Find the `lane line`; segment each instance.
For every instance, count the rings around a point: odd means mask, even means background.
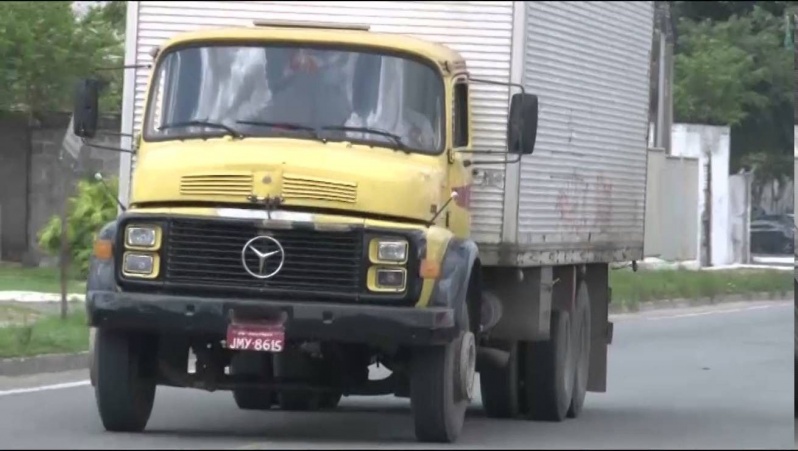
[[[0,397],[21,394],[66,389],[90,385],[90,380],[85,380],[83,381],[73,382],[26,388],[0,391]]]
[[[700,312],[688,313],[675,315],[651,317],[645,317],[645,320],[652,321],[697,317],[704,316],[724,314],[737,313],[749,311],[777,308],[781,307],[782,308],[789,306],[789,304],[777,304],[775,305],[753,306],[749,307],[732,309]]]

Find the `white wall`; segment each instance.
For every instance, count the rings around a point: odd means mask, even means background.
[[[698,233],[696,239],[700,251],[699,256],[703,254],[702,244],[703,222],[705,207],[705,190],[708,164],[711,160],[711,188],[712,196],[710,204],[711,220],[710,230],[711,240],[711,265],[715,266],[733,264],[734,254],[732,247],[729,200],[730,196],[729,178],[730,128],[726,126],[712,126],[693,124],[674,124],[672,130],[672,148],[670,153],[674,156],[695,158],[699,160],[698,176],[699,180],[698,199]]]

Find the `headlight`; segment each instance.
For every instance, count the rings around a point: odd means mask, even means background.
[[[160,229],[158,227],[150,226],[129,226],[126,231],[126,242],[127,246],[137,248],[156,248],[159,244]]]
[[[402,268],[372,268],[374,276],[374,284],[373,291],[382,291],[399,292],[404,290],[406,286],[406,271]]]
[[[124,274],[131,276],[149,278],[157,276],[156,272],[157,268],[157,255],[153,254],[135,253],[126,253],[124,256],[122,269]]]
[[[373,257],[377,257],[375,262],[406,263],[408,256],[408,245],[407,241],[399,240],[385,240],[377,239],[372,241],[372,248],[376,250],[374,253]]]

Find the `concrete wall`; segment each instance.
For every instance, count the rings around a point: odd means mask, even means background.
[[[648,172],[645,225],[645,256],[671,261],[691,261],[697,259],[698,247],[695,238],[698,232],[698,160],[694,158],[668,156],[663,149],[650,149],[648,156]]]
[[[729,221],[729,175],[730,127],[712,126],[693,124],[674,124],[672,132],[672,155],[699,159],[698,175],[699,180],[698,199],[698,233],[696,239],[702,256],[699,260],[714,266],[732,264],[733,254],[731,246],[731,233]],[[708,237],[711,245],[711,255],[705,256],[705,241]],[[704,221],[709,221],[708,233],[705,232]]]
[[[52,261],[38,248],[37,241],[38,232],[44,226],[51,216],[59,214],[66,194],[72,195],[78,179],[100,172],[107,177],[117,177],[119,162],[119,153],[83,147],[79,162],[65,159],[66,166],[60,159],[61,145],[69,120],[69,114],[52,114],[35,121],[24,120],[17,117],[0,118],[0,241],[3,247],[0,259],[36,265],[42,263],[48,264]],[[117,132],[119,128],[119,120],[114,118],[102,121],[101,129]],[[118,136],[105,136],[94,141],[100,145],[118,146]]]

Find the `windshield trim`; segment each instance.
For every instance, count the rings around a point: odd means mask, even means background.
[[[440,102],[440,111],[444,113],[438,119],[442,133],[438,148],[427,151],[410,147],[403,149],[403,151],[424,155],[439,156],[445,152],[448,136],[447,130],[448,124],[446,111],[446,102],[447,92],[445,78],[440,66],[433,60],[418,54],[403,50],[391,49],[365,44],[332,43],[311,41],[272,40],[268,38],[256,43],[251,40],[243,42],[227,39],[211,39],[207,40],[195,40],[176,44],[164,50],[157,55],[157,60],[153,66],[148,85],[141,125],[141,138],[144,143],[154,143],[171,141],[204,140],[220,137],[230,134],[221,130],[214,130],[200,134],[194,133],[174,134],[167,137],[150,135],[148,125],[150,117],[153,113],[152,97],[157,85],[157,75],[170,54],[186,49],[209,46],[240,47],[259,47],[269,45],[289,47],[308,47],[329,50],[353,51],[371,54],[404,58],[421,64],[431,68],[436,75],[436,81],[442,94]],[[390,140],[382,141],[364,138],[341,140],[337,139],[329,141],[346,142],[390,149],[397,147]],[[306,140],[313,140],[303,136],[271,136],[263,134],[254,138],[292,138]]]

